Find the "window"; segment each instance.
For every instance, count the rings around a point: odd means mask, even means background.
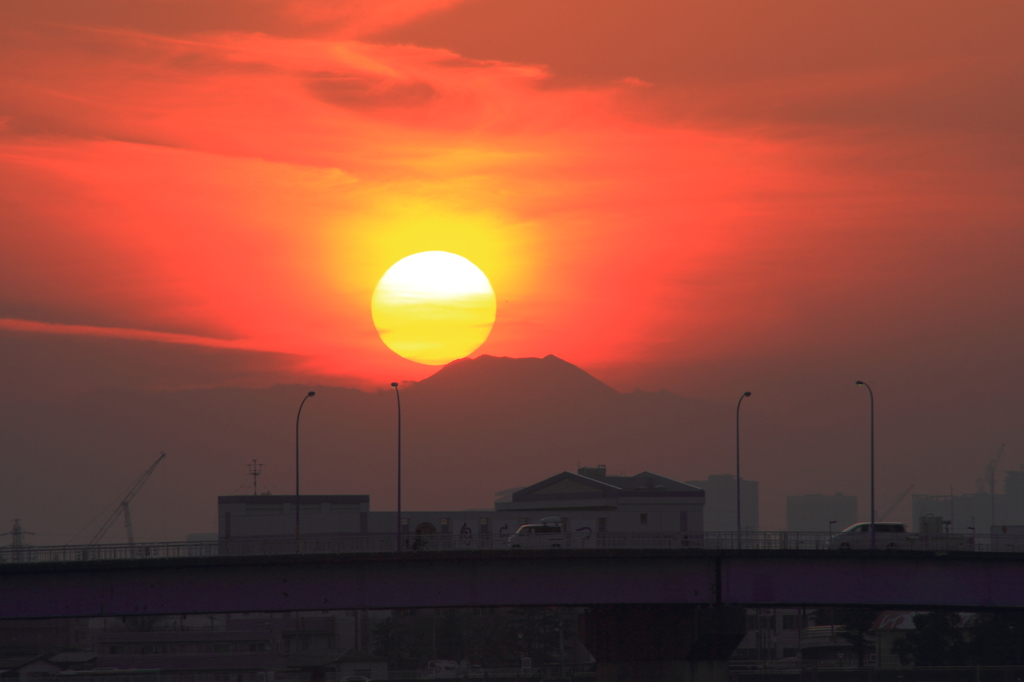
[[[248,652],[261,652],[266,651],[267,648],[265,643],[260,642],[258,643],[249,643],[248,648]]]
[[[278,504],[246,504],[246,516],[261,515],[276,515],[283,514],[284,508],[283,503]],[[301,505],[304,512],[307,505]]]
[[[785,630],[792,630],[799,629],[799,615],[782,615],[782,628]]]
[[[648,521],[648,515],[645,513],[641,513],[640,516],[640,524],[643,525],[647,525]]]
[[[230,652],[230,643],[226,642],[217,642],[213,644],[213,651],[216,653],[226,653]]]
[[[122,654],[126,653],[126,649],[125,645],[109,645],[109,654],[113,655]]]
[[[480,533],[485,534],[490,532],[489,523],[489,517],[480,517],[479,520]]]
[[[782,652],[783,658],[792,658],[798,655],[798,648],[783,648]]]
[[[598,520],[598,532],[607,532],[607,517],[599,517]]]
[[[443,534],[450,534],[450,518],[440,518],[441,531],[439,531]]]
[[[519,518],[518,522],[520,526],[531,523],[529,517],[519,517]]]
[[[410,518],[406,517],[401,518],[401,527],[402,533],[408,533],[410,526]]]

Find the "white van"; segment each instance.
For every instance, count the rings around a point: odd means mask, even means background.
[[[875,549],[910,549],[913,543],[914,535],[907,532],[905,524],[899,523],[881,523],[875,522]],[[871,522],[862,522],[850,526],[829,539],[829,549],[871,549]]]
[[[566,547],[566,537],[561,523],[561,519],[557,517],[546,517],[536,524],[524,524],[514,533],[506,538],[506,546],[510,549],[538,549],[561,548]]]

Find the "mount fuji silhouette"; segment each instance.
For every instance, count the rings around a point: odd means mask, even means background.
[[[77,527],[117,498],[163,449],[169,455],[133,503],[133,523],[141,539],[181,539],[185,534],[216,529],[216,496],[253,492],[246,467],[254,458],[264,465],[257,491],[289,496],[295,492],[295,426],[297,405],[311,387],[318,394],[305,405],[301,420],[301,489],[304,494],[370,494],[372,510],[394,509],[396,481],[396,415],[394,390],[384,389],[374,393],[339,387],[279,385],[268,388],[216,388],[173,391],[103,391],[69,403],[29,405],[0,414],[0,425],[10,457],[6,475],[25,491],[19,514],[37,527],[60,528],[67,536],[87,534]],[[401,385],[402,415],[403,509],[492,509],[496,492],[529,485],[564,470],[605,463],[610,474],[633,474],[646,469],[682,481],[733,470],[734,408],[661,392],[620,393],[574,365],[551,355],[541,358],[478,357],[453,362],[426,379]],[[772,435],[752,410],[744,417],[757,444],[754,462],[764,462]],[[778,432],[784,442],[793,434]]]

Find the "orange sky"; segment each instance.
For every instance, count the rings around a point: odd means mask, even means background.
[[[1019,298],[1021,281],[1010,272],[1020,252],[1022,91],[1018,86],[1024,53],[1014,35],[1023,11],[1012,2],[968,9],[957,3],[879,3],[845,9],[800,2],[731,4],[653,2],[634,12],[615,2],[220,2],[216,11],[186,0],[145,3],[83,0],[70,13],[65,3],[5,2],[0,40],[0,199],[4,211],[1,316],[10,319],[206,336],[296,358],[297,370],[380,382],[391,377],[418,378],[431,371],[393,356],[375,336],[367,301],[377,278],[397,259],[421,250],[451,250],[475,261],[491,278],[499,299],[498,322],[482,353],[519,356],[554,353],[584,367],[691,362],[735,354],[788,352],[825,343],[851,349],[878,335],[935,334],[950,315],[985,316]]]
[[[393,262],[418,251],[446,250],[468,257],[489,275],[498,299],[497,322],[478,354],[562,357],[621,389],[665,389],[727,402],[750,387],[778,418],[830,420],[862,397],[821,408],[833,388],[863,378],[889,385],[889,401],[918,406],[914,429],[892,435],[907,449],[928,425],[986,412],[960,435],[996,443],[1018,433],[1020,399],[1024,238],[1024,5],[1014,2],[715,2],[576,0],[374,0],[326,2],[307,0],[7,0],[0,5],[0,344],[9,359],[3,400],[116,386],[151,388],[308,381],[370,387],[423,378],[436,370],[401,359],[383,345],[372,326],[369,302],[376,281]],[[102,346],[126,366],[98,364],[92,351]],[[181,346],[198,349],[191,361],[181,360]]]

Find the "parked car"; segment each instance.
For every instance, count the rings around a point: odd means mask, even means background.
[[[881,523],[875,522],[875,549],[908,549],[912,547],[915,535],[907,532],[905,524],[899,523]],[[869,521],[851,525],[829,539],[829,549],[871,549],[871,525]]]
[[[548,517],[535,524],[524,524],[514,533],[506,538],[506,546],[511,549],[538,549],[561,548],[566,546],[566,536],[562,527],[561,520],[557,517]]]

